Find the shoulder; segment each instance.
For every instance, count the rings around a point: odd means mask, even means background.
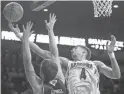
[[[63,65],[68,66],[68,64],[70,61],[70,60],[64,57],[59,57],[61,64],[65,64]]]
[[[68,61],[70,60],[64,57],[59,57],[61,61],[62,60]]]
[[[104,63],[102,61],[94,60],[93,63],[95,63],[96,66],[102,66]]]
[[[102,61],[101,61],[96,60],[92,62],[96,65],[96,66],[98,69],[98,70],[102,69],[100,68],[105,65]]]

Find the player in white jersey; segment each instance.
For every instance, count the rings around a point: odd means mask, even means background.
[[[106,48],[111,61],[111,64],[112,68],[109,67],[104,64],[103,62],[99,61],[91,61],[89,60],[91,55],[91,53],[90,49],[85,46],[77,46],[73,48],[71,52],[72,52],[72,58],[75,60],[73,61],[69,61],[68,66],[68,75],[67,84],[69,92],[69,94],[99,94],[99,73],[103,73],[106,76],[112,79],[119,79],[121,74],[120,72],[120,68],[119,67],[116,59],[114,53],[114,49],[116,41],[116,39],[112,34],[111,38],[111,42],[109,46],[107,42]]]
[[[97,91],[99,92],[99,88],[97,84],[98,84],[99,80],[99,73],[102,73],[109,78],[114,79],[119,79],[121,75],[119,66],[115,57],[114,50],[115,45],[116,41],[116,39],[112,34],[111,38],[111,42],[109,46],[108,43],[106,46],[107,52],[111,62],[111,67],[106,66],[103,62],[99,61],[89,61],[90,57],[90,50],[88,50],[88,48],[84,46],[83,47],[79,46],[76,46],[72,51],[72,57],[74,60],[75,61],[71,61],[64,57],[59,57],[60,60],[62,64],[64,64],[68,69],[68,74],[67,78],[68,78],[67,82],[67,86],[68,88],[69,94],[98,94]],[[33,42],[29,42],[29,43],[31,50],[44,59],[51,59],[52,57],[52,56],[49,51],[45,50],[44,50],[39,47],[34,43]],[[18,31],[18,28],[15,28],[14,33],[15,33],[17,37],[21,39],[22,36],[21,35]],[[75,66],[71,68],[71,64],[73,65],[74,63],[74,66],[77,62],[80,62],[80,64],[83,64],[79,66],[78,64]],[[90,65],[94,68],[92,69],[86,67],[89,63],[93,63]],[[86,65],[82,65],[85,63],[87,63]],[[96,71],[96,73],[93,72]],[[75,83],[77,84],[74,84]]]
[[[70,61],[70,63],[68,65],[68,78],[67,83],[68,89],[70,94],[99,94],[99,72],[95,64],[96,63],[94,63],[91,61],[85,60],[85,59],[81,61]],[[72,51],[72,57],[76,59],[77,58],[75,52],[76,50],[82,50],[82,51],[79,52],[83,53],[81,52],[83,51],[84,54],[88,52],[87,59],[90,58],[90,54],[91,54],[89,49],[87,47],[83,46],[79,46],[75,47]]]

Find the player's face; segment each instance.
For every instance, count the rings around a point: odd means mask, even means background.
[[[87,50],[84,48],[78,47],[74,47],[71,51],[72,57],[73,59],[78,60],[82,60],[82,58],[85,59],[87,54]]]

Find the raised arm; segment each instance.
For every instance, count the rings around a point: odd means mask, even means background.
[[[111,38],[111,42],[109,46],[108,43],[106,46],[107,50],[111,63],[112,68],[111,68],[107,66],[103,63],[100,61],[94,61],[98,66],[99,69],[101,73],[102,73],[108,77],[114,79],[119,79],[121,76],[121,74],[119,66],[115,57],[114,50],[115,45],[116,41],[116,39],[112,34]]]
[[[25,29],[24,25],[23,27],[23,31],[24,31],[22,39],[23,47],[23,60],[25,72],[27,79],[29,82],[34,92],[36,92],[40,90],[40,85],[43,84],[41,79],[37,76],[34,70],[34,68],[31,61],[31,52],[30,51],[28,39],[29,37],[32,33],[33,32],[30,32],[33,25],[31,22],[28,22]],[[39,83],[40,82],[42,83]]]
[[[39,56],[43,58],[44,59],[50,59],[51,57],[51,55],[49,51],[41,49],[41,48],[34,43],[29,41],[29,45],[32,51],[38,55]],[[21,33],[20,35],[20,30],[18,26],[18,25],[17,23],[15,28],[14,25],[11,23],[8,24],[10,29],[11,29],[12,33],[13,31],[17,37],[18,38],[22,41],[23,39]]]
[[[64,66],[68,66],[68,62],[70,61],[66,58],[65,57],[59,57],[59,51],[58,50],[57,44],[56,45],[55,36],[54,36],[54,32],[53,32],[54,25],[56,21],[57,20],[55,14],[52,15],[50,14],[50,16],[49,16],[49,23],[45,19],[46,27],[48,31],[48,35],[49,35],[49,49],[50,49],[51,54],[54,58],[58,58],[59,60],[61,60],[59,61],[60,63],[62,63]],[[60,61],[61,61],[61,62]]]
[[[65,83],[65,79],[63,74],[62,69],[60,62],[59,53],[57,45],[54,34],[53,30],[55,22],[56,22],[56,18],[55,14],[51,15],[51,13],[49,17],[49,22],[48,22],[45,20],[47,31],[48,29],[49,41],[49,47],[52,57],[53,62],[57,64],[58,70],[58,72],[56,76],[57,78],[61,79],[62,82]]]
[[[43,58],[44,59],[51,59],[52,54],[51,56],[51,54],[52,53],[46,50],[41,49],[41,48],[34,43],[29,41],[29,45],[32,51],[38,55],[39,56]],[[11,23],[10,23],[8,24],[10,29],[11,29],[12,33],[13,31],[17,37],[18,38],[22,41],[22,35],[20,34],[20,30],[17,23],[16,27],[13,27],[15,26]],[[69,65],[68,64],[68,59],[64,57],[60,57],[60,59],[65,66]]]
[[[53,31],[54,25],[56,21],[56,17],[53,13],[52,17],[50,13],[49,20],[51,21],[48,22],[45,20],[47,31],[48,29],[49,41],[49,48],[51,53],[54,58],[59,58],[59,55],[57,54],[59,54],[57,45],[55,39],[54,32]]]

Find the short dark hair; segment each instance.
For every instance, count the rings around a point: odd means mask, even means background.
[[[51,60],[53,59],[46,59],[41,62],[40,71],[40,75],[43,79],[45,83],[47,83],[55,78],[56,75],[58,71],[58,67],[56,63]]]

